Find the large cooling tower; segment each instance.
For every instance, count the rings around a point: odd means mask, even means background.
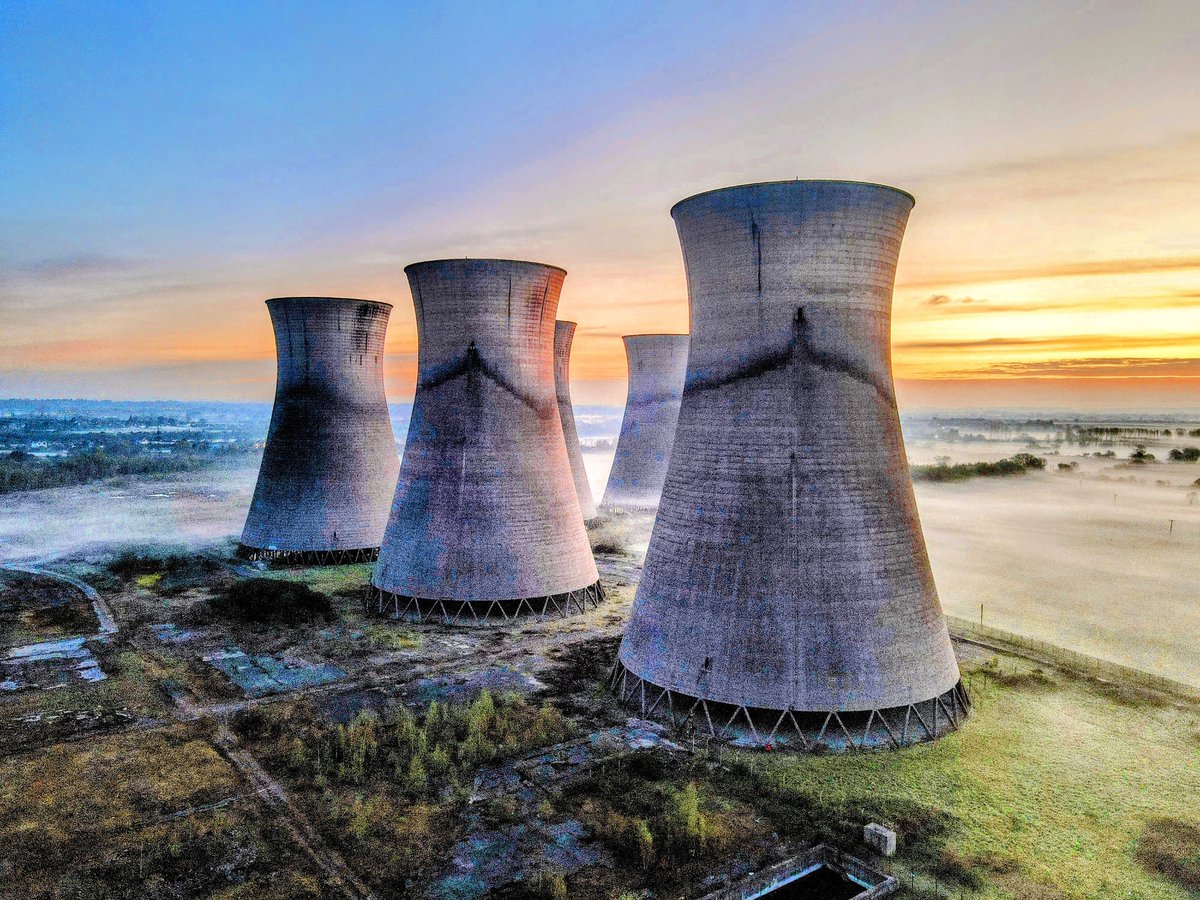
[[[682,245],[690,296],[691,338],[686,380],[671,461],[642,576],[612,679],[619,696],[648,715],[689,722],[707,732],[739,735],[756,744],[831,748],[896,746],[933,738],[957,726],[969,709],[930,570],[904,451],[890,367],[890,306],[898,253],[913,198],[900,190],[864,183],[795,181],[742,186],[704,193],[679,202],[672,210]]]
[[[653,509],[658,505],[666,476],[679,410],[687,364],[689,336],[684,333],[624,336],[629,376],[627,398],[618,444],[602,502],[604,509]]]
[[[477,259],[423,262],[406,267],[416,310],[419,345],[418,377],[414,407],[392,510],[373,580],[371,599],[378,611],[399,617],[475,624],[529,613],[541,617],[567,614],[598,603],[602,595],[572,475],[557,404],[554,377],[555,314],[565,272],[555,267],[527,262]]]
[[[578,435],[571,399],[569,380],[570,353],[577,323],[559,320],[555,323],[554,345],[555,381],[557,402],[576,491],[584,520],[589,521],[596,517],[596,509],[589,483]]]
[[[392,305],[373,301],[334,298],[300,297],[267,300],[277,345],[278,377],[272,417],[255,490],[238,551],[243,557],[307,564],[332,564],[374,559],[382,538],[399,463],[385,396],[383,374],[384,338]]]

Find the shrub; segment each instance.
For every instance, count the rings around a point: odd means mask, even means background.
[[[1192,447],[1186,447],[1184,448],[1175,448],[1170,450],[1169,457],[1171,461],[1192,463],[1200,461],[1200,448]]]
[[[541,900],[564,900],[568,895],[566,880],[563,874],[558,870],[546,868],[536,872],[529,880],[529,896]]]
[[[255,578],[235,582],[226,590],[209,601],[211,609],[221,617],[247,623],[268,623],[292,625],[309,623],[315,620],[332,621],[335,617],[330,599],[325,595],[297,582],[265,578]]]
[[[1138,445],[1134,451],[1130,455],[1131,462],[1135,464],[1143,464],[1157,460],[1155,455],[1148,452],[1143,445]]]
[[[1019,453],[1010,458],[993,463],[987,462],[968,463],[951,465],[940,462],[936,465],[919,465],[910,467],[912,478],[917,481],[932,481],[937,482],[958,481],[976,477],[998,477],[1024,474],[1028,470],[1041,470],[1045,468],[1045,459],[1028,453]]]

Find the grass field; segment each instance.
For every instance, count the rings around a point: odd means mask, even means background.
[[[62,744],[0,763],[0,897],[221,896],[236,885],[238,897],[317,897],[322,883],[307,872],[306,862],[285,841],[236,772],[214,749],[202,727],[180,725],[77,743]]]
[[[1142,900],[1186,900],[1200,887],[1200,844],[1188,837],[1200,824],[1200,721],[1196,709],[1157,706],[1081,681],[1021,674],[1027,665],[1006,659],[1004,675],[974,674],[977,705],[965,729],[938,742],[897,752],[831,757],[757,757],[752,764],[775,795],[834,808],[900,802],[949,815],[940,869],[964,896],[984,898],[1138,898]],[[908,856],[902,835],[897,870],[912,862],[928,870],[926,863]],[[1177,846],[1164,848],[1165,835],[1178,835]]]

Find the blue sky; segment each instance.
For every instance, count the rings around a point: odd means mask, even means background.
[[[1089,361],[1112,361],[1174,397],[1197,384],[1189,341],[1200,329],[1200,294],[1195,157],[1200,144],[1199,4],[891,3],[484,4],[33,3],[9,0],[0,17],[0,394],[269,399],[273,374],[265,297],[291,293],[369,296],[396,303],[389,343],[395,400],[411,393],[415,340],[403,265],[422,258],[469,254],[529,257],[569,269],[561,314],[580,321],[575,372],[583,400],[619,400],[624,390],[620,334],[686,327],[686,295],[669,206],[684,195],[725,184],[790,177],[839,177],[895,183],[919,196],[897,281],[897,375],[938,395],[995,379],[1079,380]],[[925,301],[975,295],[998,312],[966,321],[961,304]],[[976,352],[989,339],[1002,340],[1008,357]],[[1083,263],[1107,267],[1107,274],[1069,275]],[[1076,385],[1090,397],[1105,385]]]

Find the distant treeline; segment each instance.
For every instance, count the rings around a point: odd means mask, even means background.
[[[211,450],[207,449],[179,448],[168,454],[114,451],[103,448],[56,457],[42,458],[19,450],[0,457],[0,494],[76,485],[123,476],[145,477],[198,470],[219,460],[251,452],[251,446],[235,446]]]
[[[983,462],[956,464],[941,462],[934,465],[915,465],[911,467],[913,481],[931,481],[936,482],[959,481],[977,477],[994,477],[1020,475],[1032,469],[1042,471],[1045,467],[1046,459],[1027,453],[1019,453],[1010,458],[994,462]]]

